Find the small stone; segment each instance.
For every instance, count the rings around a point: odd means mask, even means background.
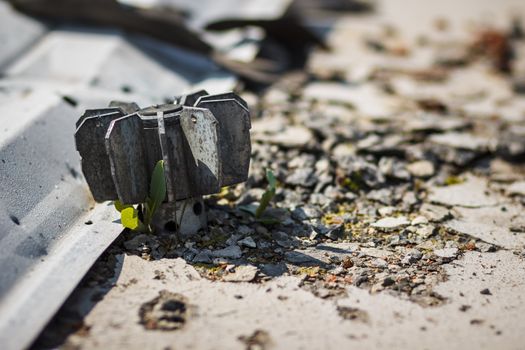
[[[484,138],[473,135],[474,134],[459,132],[448,132],[441,134],[435,134],[430,136],[430,141],[435,144],[463,150],[476,151],[483,151],[487,149],[490,145],[490,141]]]
[[[388,264],[385,260],[380,258],[377,258],[371,261],[371,265],[374,267],[381,268],[385,268],[389,265]]]
[[[245,236],[250,235],[254,233],[254,229],[246,225],[240,225],[237,230],[237,233],[243,236]]]
[[[193,257],[192,261],[195,263],[211,263],[212,259],[211,260],[210,252],[206,250],[207,251],[202,251],[198,253]]]
[[[349,256],[345,256],[342,261],[341,265],[346,269],[347,269],[351,268],[354,264],[352,260]]]
[[[450,212],[448,208],[440,206],[424,203],[421,207],[419,212],[429,220],[433,222],[440,222],[451,217]]]
[[[220,258],[224,258],[237,259],[242,257],[242,252],[239,246],[235,245],[234,245],[218,250],[212,251],[211,254],[214,257]]]
[[[480,241],[475,243],[476,248],[481,252],[485,253],[489,252],[493,252],[497,251],[496,247],[494,245]]]
[[[439,257],[443,259],[453,259],[458,255],[459,251],[459,249],[457,248],[442,248],[444,249],[440,249],[434,250],[434,254]]]
[[[244,265],[235,267],[234,272],[226,274],[223,278],[223,281],[228,282],[248,282],[253,281],[256,277],[258,273],[257,267],[250,265]]]
[[[402,216],[398,217],[389,217],[383,218],[374,223],[371,224],[371,226],[380,230],[384,231],[388,231],[398,229],[409,225],[410,223],[407,219],[406,217]]]
[[[515,182],[509,186],[506,190],[507,193],[512,196],[513,195],[525,196],[525,181],[517,181],[519,182]]]
[[[268,234],[268,230],[263,226],[261,225],[257,225],[255,228],[256,233],[260,234],[258,235],[263,235],[263,236]]]
[[[341,266],[338,266],[328,272],[332,273],[330,274],[337,275],[341,275],[345,273],[345,269]]]
[[[393,214],[396,210],[396,208],[391,206],[388,206],[377,209],[380,216],[389,216]]]
[[[402,200],[402,202],[406,205],[410,207],[413,206],[418,203],[418,199],[414,191],[408,191],[403,195]]]
[[[421,225],[428,224],[428,219],[424,216],[420,215],[413,219],[411,223],[412,226],[416,226]]]
[[[422,238],[426,239],[427,238],[433,235],[435,231],[435,226],[429,225],[425,225],[427,226],[418,227],[416,230],[416,234]]]
[[[244,246],[250,248],[255,248],[258,246],[252,237],[247,237],[243,239],[238,241],[237,243],[242,246]]]
[[[309,220],[317,218],[319,218],[322,216],[322,212],[317,207],[308,205],[306,206],[298,207],[293,210],[291,214],[293,218],[300,221]]]
[[[321,234],[314,229],[312,229],[310,234],[309,237],[310,240],[316,240],[320,238]]]
[[[402,260],[401,263],[405,265],[410,265],[414,263],[415,263],[422,258],[422,254],[419,250],[415,249],[410,249]]]
[[[408,165],[406,167],[409,173],[415,177],[426,178],[433,176],[435,172],[435,168],[433,163],[429,161],[425,160],[420,160],[422,161],[417,161]]]
[[[316,263],[319,261],[318,260],[308,255],[295,251],[288,251],[290,252],[286,252],[284,256],[287,261],[294,264],[312,263]]]
[[[488,288],[484,288],[486,289],[482,289],[480,292],[480,294],[485,295],[492,295],[492,294]]]
[[[338,224],[340,225],[331,225],[329,226],[327,231],[325,234],[326,237],[333,240],[337,240],[337,239],[341,238],[344,232],[344,225],[342,224]]]
[[[292,247],[293,243],[289,236],[289,235],[284,232],[280,231],[277,231],[272,233],[272,237],[276,242],[278,245],[284,248],[288,248]]]
[[[286,179],[286,184],[304,187],[308,188],[314,186],[317,182],[317,177],[314,172],[313,168],[300,168],[293,171]]]
[[[390,276],[388,276],[384,278],[382,282],[382,286],[385,287],[391,286],[391,285],[395,284],[395,280]]]

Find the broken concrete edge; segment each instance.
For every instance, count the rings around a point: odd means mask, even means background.
[[[52,249],[48,258],[44,260],[18,281],[16,285],[3,299],[0,304],[0,343],[4,350],[19,349],[27,348],[34,340],[78,284],[97,259],[104,251],[122,232],[122,228],[118,220],[118,212],[108,203],[99,204],[84,216],[80,217],[57,244]],[[85,222],[93,222],[86,226]]]

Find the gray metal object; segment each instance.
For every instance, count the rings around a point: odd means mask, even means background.
[[[86,111],[78,121],[75,136],[77,148],[81,156],[82,170],[96,201],[117,200],[125,204],[145,203],[148,194],[151,175],[158,160],[164,160],[167,192],[166,203],[154,223],[157,228],[173,228],[180,225],[181,234],[193,234],[207,223],[200,196],[219,192],[221,187],[240,183],[247,179],[251,151],[249,130],[251,126],[247,103],[234,93],[211,95],[204,91],[194,93],[177,98],[175,103],[160,105],[139,109],[137,105],[113,102],[109,108]]]

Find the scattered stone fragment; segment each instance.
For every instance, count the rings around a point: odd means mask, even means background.
[[[311,187],[316,184],[318,180],[314,173],[314,170],[310,168],[300,168],[294,170],[286,179],[286,183],[292,185],[300,186],[305,187]]]
[[[273,118],[266,118],[260,121],[254,121],[252,124],[253,137],[255,141],[267,142],[269,143],[291,148],[304,148],[313,138],[313,134],[309,129],[302,126],[293,126],[287,125],[286,121],[282,118],[275,117]]]
[[[422,225],[428,224],[428,219],[424,216],[420,216],[422,215],[416,217],[411,221],[411,225],[413,226]]]
[[[212,258],[209,250],[206,250],[196,253],[192,259],[193,262],[196,263],[210,263],[212,262]]]
[[[424,203],[421,207],[419,212],[429,220],[433,222],[440,222],[451,217],[449,209],[445,207],[434,205],[428,203]]]
[[[380,230],[385,231],[390,231],[405,227],[409,225],[410,223],[406,217],[402,216],[398,217],[389,217],[383,218],[371,224],[371,226]]]
[[[492,295],[492,294],[488,288],[484,288],[486,289],[482,289],[480,292],[480,294],[485,295]]]
[[[410,174],[416,177],[425,178],[431,177],[435,172],[434,164],[432,162],[424,160],[422,160],[407,165],[407,169]]]
[[[497,251],[497,247],[491,244],[490,244],[480,241],[475,243],[476,248],[481,252],[485,253],[489,252],[493,252]]]
[[[238,243],[239,245],[251,248],[255,248],[258,246],[252,237],[247,237],[243,239],[238,241]]]
[[[285,253],[285,259],[289,262],[295,264],[300,264],[311,263],[315,264],[319,261],[315,258],[310,256],[299,251],[290,251]]]
[[[510,160],[523,160],[525,156],[525,125],[514,125],[500,137],[497,149],[499,154],[503,157]]]
[[[211,251],[212,252],[210,254],[214,257],[221,258],[238,259],[242,257],[242,252],[239,246],[235,245],[233,245],[219,250]]]
[[[382,216],[391,216],[396,210],[396,208],[391,206],[385,206],[387,207],[382,207],[378,209],[378,213]]]
[[[380,258],[377,258],[371,261],[371,266],[378,268],[385,268],[389,265],[388,264],[385,260]]]
[[[419,250],[415,249],[409,249],[403,259],[401,261],[402,264],[405,265],[410,265],[414,263],[415,263],[421,259],[423,255]]]
[[[459,251],[459,249],[457,248],[442,248],[444,249],[440,249],[434,250],[434,254],[439,257],[447,260],[449,259],[453,259],[458,255]]]
[[[469,133],[449,132],[448,133],[432,135],[429,140],[434,143],[439,145],[448,146],[453,148],[466,150],[473,151],[483,151],[487,150],[490,144],[490,141],[484,138],[475,136]]]
[[[506,192],[510,195],[514,195],[525,196],[525,181],[517,181],[519,182],[515,182],[509,186],[506,190]]]
[[[234,267],[234,272],[230,272],[223,276],[223,281],[228,282],[249,282],[253,281],[256,277],[258,273],[258,268],[254,266],[250,265],[242,265]]]

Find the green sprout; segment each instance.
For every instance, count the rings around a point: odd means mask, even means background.
[[[151,224],[154,214],[166,197],[166,185],[164,173],[164,160],[159,160],[156,164],[152,175],[149,194],[145,202],[136,206],[121,203],[120,201],[114,201],[114,206],[121,214],[121,222],[123,226],[134,231],[152,233],[153,231]]]
[[[260,201],[259,205],[255,212],[255,216],[258,220],[262,215],[268,206],[270,202],[274,197],[276,192],[276,180],[272,170],[268,169],[266,171],[266,178],[268,182],[268,185],[266,190],[263,194]]]
[[[271,169],[266,169],[266,178],[268,182],[268,185],[259,202],[259,206],[249,205],[241,206],[238,208],[251,214],[260,222],[264,224],[274,224],[280,221],[272,217],[263,215],[268,206],[274,197],[276,193],[276,189],[277,183],[276,179]]]

